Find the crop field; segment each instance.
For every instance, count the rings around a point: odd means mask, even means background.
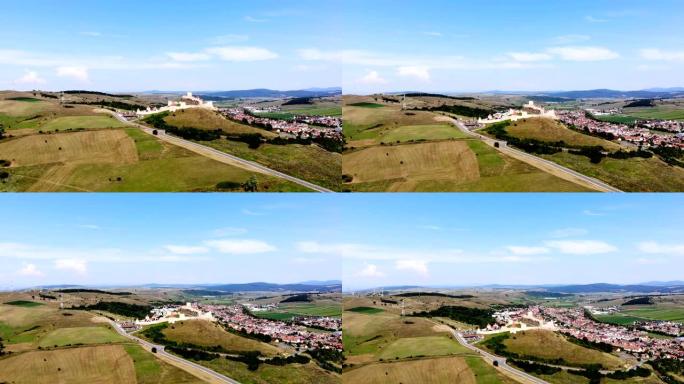
[[[453,383],[466,384],[489,384],[512,383],[500,377],[492,367],[479,366],[477,371],[473,370],[463,357],[443,357],[441,358],[434,358],[385,363],[374,363],[355,369],[347,371],[343,374],[343,381],[351,383],[377,384],[396,383],[449,384]],[[476,377],[475,372],[480,373]]]
[[[316,105],[308,107],[298,106],[300,105],[294,106],[285,106],[280,112],[270,112],[257,114],[261,117],[271,118],[274,119],[289,120],[293,119],[296,115],[315,116],[342,116],[342,108],[338,106],[320,106]]]
[[[99,344],[123,342],[128,340],[107,327],[97,326],[90,327],[60,328],[52,331],[39,341],[39,346],[44,348],[49,347],[54,347],[79,344]]]
[[[684,169],[679,167],[669,165],[655,157],[647,159],[638,158],[622,159],[605,158],[598,164],[591,163],[587,157],[574,155],[567,153],[558,153],[551,155],[542,155],[540,156],[591,177],[601,180],[624,191],[635,192],[671,192],[684,191]]]
[[[643,108],[626,108],[625,111],[627,115],[642,119],[650,119],[673,120],[684,120],[684,108],[678,108],[667,106],[655,106],[657,107]]]
[[[527,164],[500,154],[492,148],[481,142],[473,140],[457,140],[401,145],[369,147],[361,150],[345,153],[342,168],[344,174],[352,177],[352,181],[344,186],[356,191],[386,191],[405,192],[414,191],[429,192],[452,191],[584,191],[584,188],[544,172]]]
[[[285,383],[292,384],[340,384],[340,375],[334,374],[324,370],[319,367],[313,362],[304,365],[300,364],[290,364],[283,366],[277,366],[265,364],[261,364],[256,371],[250,371],[246,369],[245,364],[225,359],[221,358],[208,361],[202,361],[201,364],[226,375],[242,383],[259,384]]]
[[[619,145],[610,141],[576,132],[553,120],[540,118],[530,118],[532,119],[520,120],[512,123],[506,130],[512,137],[534,139],[542,141],[551,142],[563,141],[569,145],[574,146],[594,146],[599,145],[609,150],[617,150],[621,147]]]
[[[8,182],[0,184],[0,191],[180,191],[216,191],[216,184],[225,181],[245,183],[254,173],[209,159],[178,147],[168,144],[134,129],[106,129],[100,130],[44,135],[33,135],[7,140],[0,142],[0,153],[13,164],[9,169],[11,175]],[[279,191],[299,191],[303,188],[277,178],[257,174],[260,190]]]
[[[624,115],[602,115],[598,116],[594,116],[595,119],[602,121],[615,123],[620,124],[632,124],[638,119],[632,116]]]
[[[127,125],[108,115],[101,115],[99,116],[71,116],[59,117],[51,120],[39,127],[43,132],[56,131],[62,131],[67,129],[71,129],[75,130],[82,129],[113,128],[125,127]]]
[[[221,129],[225,132],[233,134],[256,133],[260,134],[265,137],[270,138],[277,136],[275,133],[265,130],[234,122],[213,111],[201,109],[189,109],[187,110],[181,110],[171,114],[164,119],[168,124],[182,128],[192,128],[212,130]]]
[[[217,324],[207,321],[198,320],[194,321],[187,321],[170,324],[163,332],[167,339],[178,342],[190,343],[205,346],[214,346],[219,345],[227,350],[242,351],[252,351],[257,350],[261,352],[265,355],[271,356],[279,354],[280,350],[272,345],[243,337],[230,333]]]
[[[467,354],[471,352],[468,349],[462,346],[447,333],[441,336],[411,337],[399,339],[384,347],[379,356],[381,359],[388,360],[398,358],[402,359],[420,356],[436,356],[458,354]]]
[[[608,323],[622,325],[630,325],[637,321],[642,321],[646,319],[637,317],[620,314],[612,314],[610,315],[599,315],[595,316],[597,320]]]
[[[36,351],[23,353],[0,360],[0,382],[33,383],[41,384],[66,383],[82,384],[99,383],[105,384],[126,383],[136,383],[134,364],[122,346],[118,345],[111,346],[85,347],[52,351]]]
[[[388,132],[383,134],[379,139],[382,142],[388,143],[412,141],[434,140],[457,139],[469,138],[454,126],[445,124],[441,124],[439,125],[418,125],[402,126],[393,129]]]
[[[334,190],[340,190],[340,171],[343,157],[338,153],[329,152],[316,145],[305,145],[297,144],[281,145],[263,144],[256,150],[250,149],[246,143],[226,140],[215,140],[213,141],[202,141],[201,144],[214,148],[220,151],[234,155],[244,159],[256,162],[276,170]]]
[[[318,316],[337,317],[341,316],[342,310],[341,305],[333,303],[328,304],[320,303],[306,303],[296,304],[281,304],[277,311],[259,312],[255,312],[254,315],[258,317],[267,318],[275,320],[289,320],[294,316]]]
[[[645,319],[671,321],[680,322],[684,322],[684,308],[678,307],[657,306],[653,308],[648,307],[644,308],[639,308],[624,310],[620,313],[630,316],[633,316]]]
[[[578,366],[584,364],[600,364],[607,369],[618,369],[622,368],[623,362],[618,358],[610,354],[576,345],[565,339],[562,335],[550,331],[533,330],[516,333],[512,335],[508,339],[503,342],[509,352],[546,359],[553,359],[562,358],[570,365]]]

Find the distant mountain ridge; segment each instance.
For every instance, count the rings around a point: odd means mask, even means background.
[[[574,294],[595,293],[684,293],[684,281],[670,281],[666,282],[654,281],[638,284],[613,284],[605,283],[583,284],[557,285],[549,284],[527,285],[516,285],[494,284],[479,286],[402,286],[362,289],[356,291],[360,292],[369,292],[382,290],[389,291],[405,290],[426,289],[492,289],[539,290],[540,292]]]
[[[337,280],[321,281],[312,280],[300,283],[282,284],[262,282],[243,283],[235,284],[162,284],[154,283],[138,285],[123,285],[119,286],[113,285],[67,285],[67,284],[38,286],[30,289],[53,289],[76,288],[106,288],[110,289],[117,288],[138,288],[159,289],[163,288],[170,289],[185,289],[190,290],[195,289],[221,291],[226,293],[247,292],[256,292],[260,291],[269,292],[283,292],[287,291],[294,292],[340,292],[342,287],[341,281]]]
[[[193,93],[207,100],[214,100],[216,101],[243,98],[289,98],[312,97],[317,97],[338,96],[342,94],[342,87],[328,87],[326,88],[310,88],[298,90],[276,90],[264,88],[238,90],[216,91],[194,91]],[[153,90],[142,93],[153,94],[176,94],[180,95],[186,93],[183,91],[163,91]]]

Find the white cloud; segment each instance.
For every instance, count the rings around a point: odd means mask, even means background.
[[[427,266],[427,262],[424,260],[397,260],[395,263],[395,268],[398,270],[407,270],[412,271],[424,277],[426,277],[430,274]]]
[[[667,260],[662,258],[639,258],[633,261],[636,262],[634,263],[641,265],[656,265],[663,264],[667,263]]]
[[[87,261],[80,259],[58,259],[54,261],[54,265],[56,269],[73,271],[78,274],[85,274],[87,271]]]
[[[226,61],[244,62],[247,61],[260,61],[278,58],[278,54],[264,48],[247,46],[225,46],[221,47],[216,47],[207,49],[206,52],[218,56],[219,59]]]
[[[402,66],[397,69],[397,74],[400,76],[409,77],[413,77],[418,79],[422,81],[429,81],[430,77],[429,68],[425,67],[417,66]]]
[[[17,273],[22,276],[39,277],[45,276],[44,275],[44,273],[39,270],[38,269],[35,264],[24,264],[24,266]]]
[[[535,255],[548,253],[549,249],[544,247],[516,246],[509,246],[505,248],[511,253],[515,255]]]
[[[385,79],[381,77],[377,71],[372,70],[367,72],[367,74],[360,78],[359,81],[360,83],[369,84],[383,84],[388,82]]]
[[[592,240],[559,240],[555,241],[549,241],[545,243],[546,246],[553,248],[562,253],[568,254],[583,255],[601,254],[614,252],[618,249],[616,247],[605,242]]]
[[[268,19],[262,18],[258,18],[250,16],[245,16],[244,19],[245,21],[255,23],[263,23],[268,21]]]
[[[205,253],[209,251],[209,249],[205,247],[199,246],[190,246],[170,245],[166,245],[164,248],[168,251],[174,254],[178,254],[183,255],[192,254]]]
[[[566,35],[557,36],[551,39],[553,44],[563,45],[577,43],[587,41],[591,39],[591,36],[587,35],[577,34],[568,34]]]
[[[684,244],[662,244],[651,241],[646,242],[642,242],[637,245],[638,249],[642,252],[652,254],[667,254],[684,255]]]
[[[521,62],[528,62],[547,61],[553,59],[552,55],[545,53],[540,53],[518,52],[512,52],[508,54],[513,60]]]
[[[94,230],[98,230],[101,229],[100,226],[93,224],[83,224],[78,226],[80,227],[78,228]]]
[[[276,247],[260,240],[240,239],[228,239],[224,240],[216,240],[206,241],[204,244],[222,253],[235,254],[255,254],[275,251]]]
[[[42,84],[46,83],[46,80],[41,77],[40,76],[37,72],[33,71],[26,71],[24,75],[15,81],[15,83],[20,84]]]
[[[651,48],[647,49],[643,49],[639,51],[641,58],[648,60],[655,61],[684,61],[684,51],[665,51],[660,49]]]
[[[61,66],[56,69],[57,76],[63,77],[67,77],[75,79],[84,82],[88,81],[89,77],[88,68],[81,66]]]
[[[379,271],[377,265],[371,264],[367,264],[362,270],[357,273],[357,275],[363,277],[380,278],[385,276],[384,272]]]
[[[304,60],[311,61],[326,61],[339,62],[343,61],[345,55],[345,51],[323,51],[318,49],[312,48],[305,49],[300,49],[297,51],[300,58]]]
[[[241,211],[244,215],[253,216],[262,216],[266,214],[263,212],[253,211],[248,209],[244,209]]]
[[[564,47],[558,47],[550,48],[548,52],[559,56],[562,60],[571,61],[602,61],[616,59],[620,57],[619,54],[609,49],[601,47],[585,46],[568,46]]]
[[[593,16],[589,15],[586,15],[584,19],[585,21],[593,23],[603,23],[608,21],[607,19],[597,18]]]
[[[586,235],[589,232],[585,229],[579,228],[561,228],[563,229],[558,229],[551,232],[550,235],[555,238],[573,237]]]
[[[175,52],[168,52],[166,55],[175,61],[184,62],[188,62],[207,61],[211,59],[211,55],[204,53],[197,53]]]
[[[607,215],[603,212],[592,210],[587,209],[582,211],[583,214],[589,216],[604,216]]]

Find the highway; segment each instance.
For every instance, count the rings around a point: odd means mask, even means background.
[[[140,344],[149,351],[156,347],[156,354],[161,358],[175,362],[178,367],[202,379],[210,379],[212,383],[240,384],[240,382],[218,373],[210,369],[177,356],[166,352],[163,345],[157,345],[129,334],[119,326],[116,322],[109,320],[110,323],[119,334]]]
[[[452,329],[452,333],[455,339],[463,346],[479,354],[483,359],[491,364],[496,360],[498,363],[498,368],[503,370],[523,383],[538,384],[550,384],[548,382],[514,368],[508,365],[505,358],[496,356],[478,348],[470,344],[464,339],[462,335],[455,330]]]
[[[510,156],[525,162],[531,165],[569,181],[574,182],[604,192],[622,192],[622,191],[606,183],[555,163],[513,148],[509,147],[505,141],[496,140],[469,130],[462,122],[454,118],[450,118],[451,122],[464,133],[480,140],[499,151]],[[499,142],[499,147],[494,145]]]
[[[241,158],[215,149],[207,146],[167,134],[164,130],[157,130],[157,135],[153,134],[154,129],[127,120],[118,113],[112,113],[119,121],[136,127],[151,135],[153,135],[159,139],[181,147],[206,157],[208,157],[226,164],[235,166],[252,171],[284,179],[305,187],[317,192],[328,193],[333,193],[333,191],[312,183],[286,174],[272,169],[255,162],[246,160]]]

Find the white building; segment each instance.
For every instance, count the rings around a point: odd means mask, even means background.
[[[506,112],[492,114],[487,117],[487,119],[478,119],[478,123],[482,125],[494,123],[508,120],[513,121],[530,118],[539,117],[554,119],[554,120],[558,118],[554,110],[547,110],[543,107],[537,105],[531,100],[520,109],[510,109]]]
[[[137,110],[136,114],[138,117],[151,115],[152,114],[164,112],[175,112],[179,110],[194,108],[199,108],[211,110],[217,110],[212,101],[205,101],[189,92],[186,95],[181,97],[180,101],[169,100],[167,106],[159,108],[151,108],[149,107],[145,110]]]

